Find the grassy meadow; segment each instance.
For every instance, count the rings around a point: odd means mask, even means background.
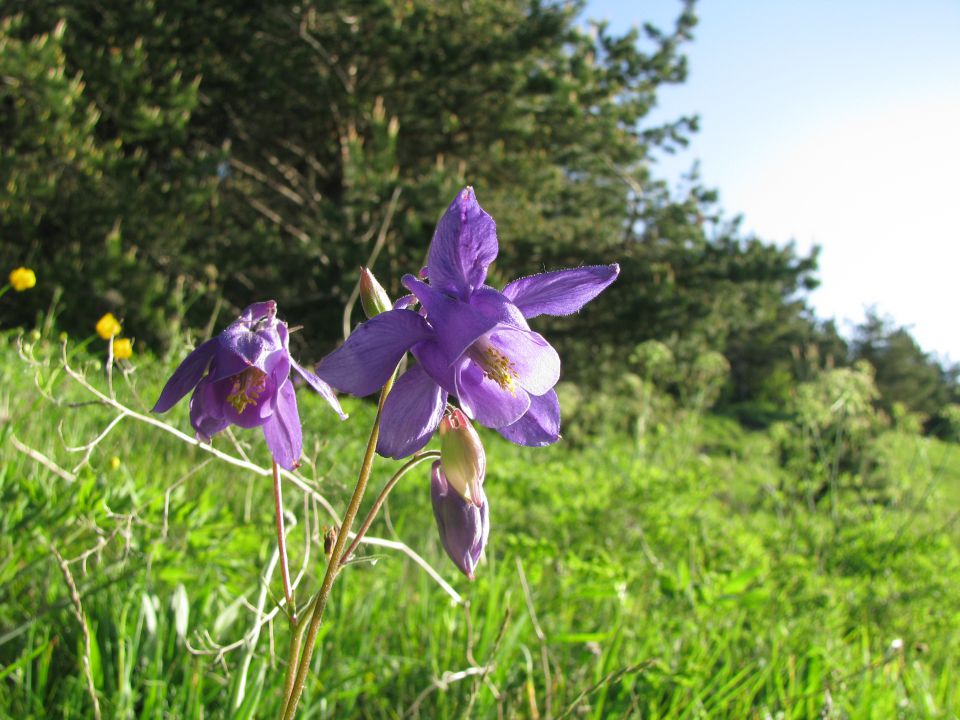
[[[483,428],[492,530],[486,557],[473,584],[460,575],[442,552],[432,516],[427,465],[402,479],[370,533],[407,544],[429,562],[464,600],[461,605],[409,557],[393,549],[365,545],[334,587],[301,709],[303,718],[953,718],[960,712],[960,448],[916,435],[886,431],[871,441],[869,468],[832,484],[828,498],[812,503],[795,491],[806,479],[787,469],[771,436],[717,416],[680,413],[635,435],[602,428],[540,450],[515,447]],[[94,440],[116,416],[63,372],[57,338],[40,337],[24,351],[9,332],[0,345],[0,714],[16,718],[94,718],[93,692],[103,718],[272,718],[278,714],[289,628],[281,613],[255,633],[259,607],[270,613],[282,591],[274,557],[274,512],[270,479],[227,464],[155,427],[125,417],[87,453],[68,450]],[[341,513],[351,490],[374,410],[371,403],[343,398],[351,420],[341,424],[321,399],[301,389],[299,402],[306,432],[303,477]],[[296,519],[289,540],[292,573],[306,568],[298,597],[302,606],[324,573],[322,532],[334,522],[321,506],[287,482],[285,504]],[[176,358],[167,363],[135,354],[133,372],[112,378],[118,400],[146,414]],[[269,459],[259,431],[233,431],[236,442],[219,435],[214,446],[265,467]],[[69,344],[70,363],[106,392],[99,342],[84,348]],[[370,487],[377,490],[400,463],[378,459]],[[190,433],[185,401],[162,419]],[[616,418],[619,402],[611,396],[607,413]],[[867,492],[879,477],[887,491]]]

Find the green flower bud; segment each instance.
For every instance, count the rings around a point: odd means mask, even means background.
[[[392,309],[392,303],[387,293],[369,269],[361,267],[360,284],[360,296],[362,307],[368,319]]]
[[[484,503],[484,496],[481,488],[485,474],[485,452],[479,437],[466,415],[460,409],[454,409],[452,413],[444,417],[440,424],[442,469],[448,483],[463,498],[477,507],[482,507]]]

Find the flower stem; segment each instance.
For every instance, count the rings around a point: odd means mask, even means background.
[[[373,465],[384,403],[394,383],[396,372],[394,372],[382,388],[376,415],[370,435],[355,489],[343,518],[311,616],[296,676],[282,716],[283,720],[293,720],[303,690],[324,611],[335,578],[340,568],[340,562],[352,524],[358,512]]]
[[[429,451],[417,455],[412,458],[397,471],[385,485],[374,502],[365,519],[356,533],[354,540],[341,557],[340,564],[342,567],[358,547],[388,495],[394,487],[404,475],[422,462],[440,457],[440,453],[436,451]]]
[[[295,677],[295,666],[299,659],[302,637],[302,626],[299,626],[291,624],[290,632],[291,632],[287,669],[285,673],[284,684],[284,704],[285,706],[292,692],[293,684]]]
[[[274,459],[272,464],[273,474],[273,483],[279,556],[284,593],[290,618],[291,625],[295,627],[297,623],[297,612],[290,581],[284,524],[282,495],[280,478],[278,465]]]
[[[299,623],[291,626],[290,648],[288,654],[288,660],[287,669],[285,673],[284,688],[284,700],[283,707],[285,708],[291,694],[298,664],[305,627],[305,623]],[[315,595],[307,604],[304,609],[304,616],[309,615],[315,606],[318,596]]]
[[[113,335],[107,340],[107,359],[105,369],[109,394],[111,398],[115,398],[112,379],[113,379],[113,366],[114,362],[113,349]]]

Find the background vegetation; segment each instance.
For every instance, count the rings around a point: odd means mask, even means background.
[[[499,226],[501,246],[493,281],[563,266],[619,261],[622,278],[577,318],[538,323],[564,357],[564,443],[542,451],[519,450],[486,433],[494,536],[478,581],[469,587],[443,564],[422,478],[403,481],[376,532],[401,539],[441,568],[471,605],[465,612],[404,556],[386,552],[354,565],[337,589],[306,701],[314,717],[563,717],[957,717],[958,634],[958,370],[927,354],[908,333],[873,312],[849,342],[810,310],[804,295],[817,284],[817,258],[746,235],[694,175],[675,188],[656,178],[654,154],[682,146],[696,118],[654,126],[646,120],[662,85],[681,82],[696,20],[693,3],[679,4],[675,27],[617,36],[581,20],[579,5],[523,1],[205,2],[7,0],[0,25],[0,268],[35,268],[38,287],[0,298],[0,327],[9,328],[0,349],[0,708],[17,717],[89,717],[84,657],[107,717],[222,717],[275,715],[284,623],[223,656],[198,652],[245,636],[272,548],[270,487],[128,420],[83,462],[66,447],[91,441],[111,419],[103,408],[68,404],[89,400],[59,368],[57,334],[69,332],[71,360],[102,385],[102,347],[86,339],[102,312],[113,311],[136,338],[134,364],[117,384],[122,401],[145,410],[183,350],[253,300],[276,297],[303,360],[318,359],[359,319],[350,302],[360,264],[370,264],[394,295],[401,275],[421,267],[435,221],[459,187],[470,182]],[[337,505],[350,483],[371,409],[352,402],[352,422],[339,426],[303,394],[313,483]],[[322,524],[294,498],[296,553],[316,535],[306,582],[315,587]],[[14,438],[68,471],[71,482],[16,448]],[[237,438],[252,460],[265,460],[253,434]],[[188,428],[183,408],[170,421]]]

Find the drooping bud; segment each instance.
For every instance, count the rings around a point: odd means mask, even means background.
[[[470,579],[474,580],[474,571],[487,542],[489,534],[489,505],[486,501],[482,486],[478,486],[479,505],[467,501],[453,489],[439,461],[433,464],[431,475],[431,496],[435,516],[441,541],[446,552],[460,570]]]
[[[441,461],[444,473],[450,485],[459,493],[462,498],[478,507],[482,507],[484,501],[481,487],[485,476],[485,452],[479,436],[467,417],[460,409],[454,409],[453,412],[443,418],[439,427],[441,439]]]
[[[368,268],[361,268],[360,283],[360,296],[362,308],[368,319],[387,311],[393,307],[388,294]]]

